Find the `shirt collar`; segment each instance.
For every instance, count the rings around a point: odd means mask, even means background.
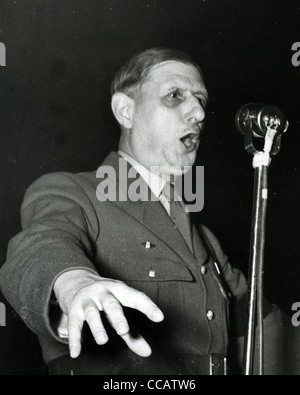
[[[167,181],[163,179],[163,178],[156,174],[151,172],[138,162],[130,156],[122,151],[118,149],[118,154],[121,156],[131,164],[138,172],[144,180],[149,187],[156,198],[159,198],[164,187]]]

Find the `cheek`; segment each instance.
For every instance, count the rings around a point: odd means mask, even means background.
[[[177,138],[177,130],[180,124],[180,118],[177,109],[170,109],[160,106],[156,106],[152,103],[149,103],[149,105],[140,107],[136,113],[135,124],[137,132],[143,134],[145,139],[151,147],[159,150],[165,148],[166,144],[170,148]]]
[[[176,133],[180,122],[176,112],[174,111],[166,110],[162,110],[152,115],[152,126],[155,131],[157,135],[159,135],[162,140],[168,139],[169,140],[176,137],[177,133]]]

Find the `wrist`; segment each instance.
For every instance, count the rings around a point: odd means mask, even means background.
[[[64,313],[67,313],[68,307],[74,299],[75,294],[83,287],[87,285],[90,281],[95,281],[95,278],[99,278],[99,276],[85,269],[72,269],[60,275],[56,280],[54,284],[53,289],[54,293],[59,304]]]

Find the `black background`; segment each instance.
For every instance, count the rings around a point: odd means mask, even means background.
[[[221,241],[233,264],[247,273],[252,205],[253,178],[252,157],[244,151],[242,135],[237,132],[234,122],[235,113],[240,106],[249,102],[266,102],[278,105],[290,121],[289,131],[284,135],[281,152],[273,161],[270,170],[270,196],[267,221],[267,238],[265,268],[265,292],[270,301],[278,304],[284,310],[290,313],[292,304],[300,299],[299,206],[299,112],[300,68],[292,66],[292,44],[300,40],[300,1],[278,0],[86,0],[27,0],[22,1],[0,0],[0,41],[6,44],[8,66],[0,68],[0,247],[3,263],[8,240],[20,230],[19,209],[25,190],[40,175],[54,171],[82,171],[96,169],[105,156],[118,143],[119,131],[110,109],[109,85],[114,74],[122,63],[134,53],[149,47],[166,45],[184,50],[195,58],[202,67],[210,94],[206,131],[199,153],[197,164],[205,166],[205,208],[200,215],[201,220],[212,229]],[[7,307],[7,328],[0,327],[0,374],[42,374],[46,373],[35,336],[24,325],[1,296]]]

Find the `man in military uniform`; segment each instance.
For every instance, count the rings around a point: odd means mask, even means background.
[[[32,331],[38,335],[50,374],[225,374],[229,331],[229,318],[244,318],[246,307],[247,283],[241,272],[230,265],[215,236],[204,226],[190,222],[190,216],[183,202],[170,194],[176,181],[194,164],[204,126],[208,95],[200,68],[188,55],[179,51],[163,48],[155,48],[136,55],[125,64],[116,75],[112,85],[112,110],[121,128],[119,151],[110,153],[97,172],[75,174],[56,173],[43,176],[28,189],[21,210],[23,231],[11,240],[6,263],[1,271],[1,287],[6,297]],[[116,188],[116,195],[104,196],[97,177],[107,171],[108,176],[106,182]],[[138,179],[140,187],[140,199],[132,199],[128,191]],[[243,335],[243,325],[235,325],[235,336]],[[113,168],[115,177],[107,170]]]

